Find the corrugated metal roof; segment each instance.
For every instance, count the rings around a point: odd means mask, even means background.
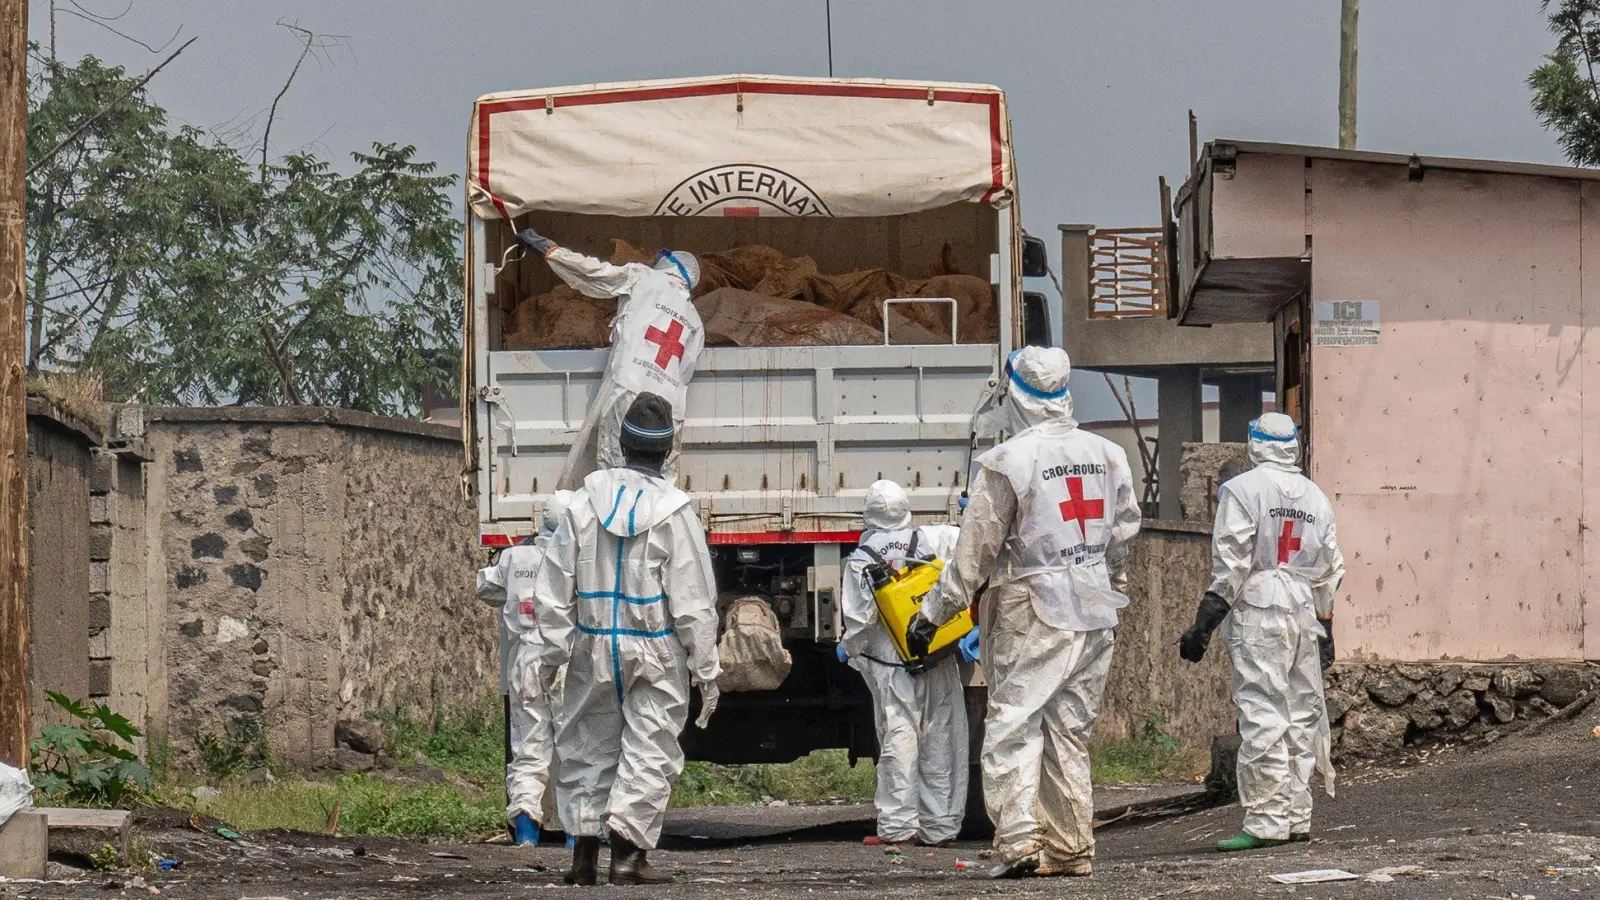
[[[1312,158],[1381,164],[1408,165],[1415,159],[1423,168],[1441,169],[1483,173],[1591,180],[1600,180],[1600,169],[1546,164],[1464,158],[1427,156],[1364,150],[1348,150],[1317,146],[1225,139],[1220,138],[1209,142],[1208,147],[1227,143],[1240,153],[1297,156]]]

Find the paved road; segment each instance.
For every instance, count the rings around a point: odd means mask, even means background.
[[[627,893],[667,898],[704,898],[750,895],[785,900],[809,900],[823,894],[873,898],[954,898],[1063,895],[1125,900],[1170,897],[1418,898],[1422,899],[1600,897],[1600,740],[1591,731],[1600,725],[1599,703],[1588,715],[1538,736],[1506,738],[1493,746],[1436,753],[1413,765],[1345,773],[1337,800],[1319,803],[1314,843],[1237,856],[1219,856],[1210,846],[1238,829],[1239,809],[1225,808],[1157,819],[1125,818],[1101,831],[1096,876],[1091,879],[994,882],[984,878],[979,844],[893,856],[858,843],[871,828],[860,807],[801,807],[685,812],[672,830],[689,834],[656,855],[660,864],[680,874],[679,884],[660,890],[627,889]],[[0,885],[0,896],[55,898],[147,896],[152,886],[171,898],[500,898],[534,889],[558,889],[563,850],[258,834],[239,844],[153,822],[145,836],[156,848],[187,863],[179,876],[146,876],[145,883],[96,874],[80,884]],[[1356,882],[1293,887],[1271,883],[1269,874],[1335,867],[1359,874],[1398,868],[1389,883]]]

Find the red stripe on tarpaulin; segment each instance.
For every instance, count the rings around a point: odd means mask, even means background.
[[[511,221],[511,216],[502,201],[494,195],[489,185],[490,165],[490,110],[480,107],[479,112],[479,163],[478,180],[480,187],[488,196],[502,218]]]
[[[724,217],[760,217],[760,207],[724,207],[723,213]]]
[[[479,183],[503,217],[509,219],[508,211],[489,188],[490,148],[490,118],[493,113],[518,111],[547,107],[547,101],[555,108],[650,100],[724,95],[739,93],[810,96],[838,96],[877,99],[927,99],[927,89],[849,85],[827,85],[730,82],[669,88],[633,89],[593,94],[500,101],[479,104]],[[992,183],[980,202],[988,202],[1003,186],[1003,163],[999,95],[991,93],[934,89],[934,102],[978,103],[989,106],[990,123]]]
[[[857,543],[862,532],[856,531],[796,531],[794,532],[713,532],[707,536],[708,543],[714,545],[800,544],[839,543]]]
[[[991,148],[992,185],[980,202],[989,202],[1003,186],[1003,162],[1000,113],[998,98],[991,95],[992,101],[989,105]]]

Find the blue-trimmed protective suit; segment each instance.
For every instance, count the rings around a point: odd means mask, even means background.
[[[561,819],[570,834],[598,837],[605,828],[644,849],[656,848],[670,794],[685,762],[678,739],[688,716],[691,687],[713,686],[718,676],[716,589],[703,531],[686,495],[661,478],[638,470],[617,468],[590,473],[556,531],[535,588],[545,645],[542,664],[546,671],[568,665],[556,742],[555,784]]]

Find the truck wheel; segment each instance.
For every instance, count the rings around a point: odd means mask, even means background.
[[[981,769],[977,762],[969,765],[969,776],[964,818],[958,839],[973,841],[992,839],[994,832],[993,826],[988,817],[984,800]]]

